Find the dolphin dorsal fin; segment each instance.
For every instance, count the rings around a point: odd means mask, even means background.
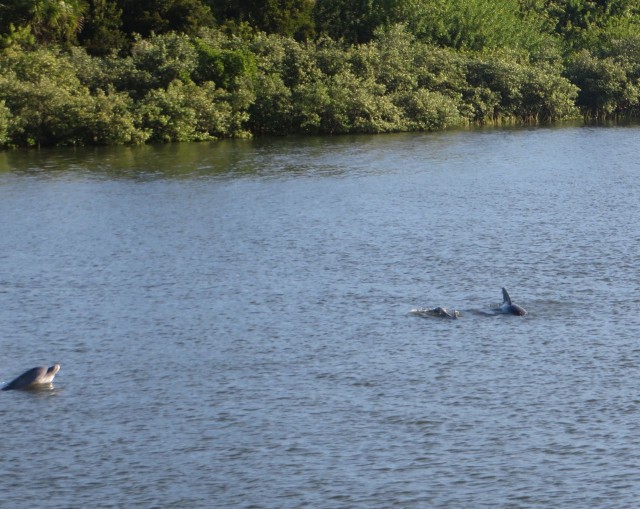
[[[504,303],[511,305],[512,304],[511,299],[506,288],[503,287],[502,290]]]

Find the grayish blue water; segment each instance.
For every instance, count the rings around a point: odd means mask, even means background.
[[[0,153],[0,382],[7,382],[31,366],[62,364],[52,391],[0,393],[0,507],[433,508],[633,508],[640,499],[640,221],[640,128],[568,128],[465,131],[431,134],[261,140],[132,148],[71,149]],[[490,315],[490,306],[501,303],[501,286],[530,313],[525,317]],[[464,313],[459,320],[424,319],[409,313],[415,307],[453,306]]]

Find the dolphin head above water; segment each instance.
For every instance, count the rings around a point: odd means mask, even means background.
[[[50,384],[61,367],[60,364],[55,364],[48,368],[42,366],[33,368],[25,372],[6,385],[2,390],[22,390],[33,389],[43,385]]]

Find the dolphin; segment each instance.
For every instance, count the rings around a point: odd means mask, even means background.
[[[460,316],[460,312],[454,309],[450,311],[446,308],[441,307],[437,307],[428,311],[428,313],[438,317],[456,319]]]
[[[432,309],[426,309],[422,308],[416,309],[411,310],[412,313],[421,316],[430,316],[442,318],[456,319],[462,315],[457,309],[448,310],[447,308],[437,307]]]
[[[527,315],[527,311],[521,306],[513,303],[506,288],[502,287],[503,298],[503,302],[499,309],[500,313],[511,314],[521,316]]]
[[[48,368],[42,366],[33,368],[25,372],[6,385],[2,390],[24,390],[37,388],[40,386],[51,383],[56,374],[61,368],[60,364],[56,364]]]

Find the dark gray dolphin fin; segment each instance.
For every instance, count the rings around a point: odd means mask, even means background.
[[[512,303],[511,299],[505,287],[502,288],[503,298],[503,304],[505,303],[509,305],[513,304]]]

